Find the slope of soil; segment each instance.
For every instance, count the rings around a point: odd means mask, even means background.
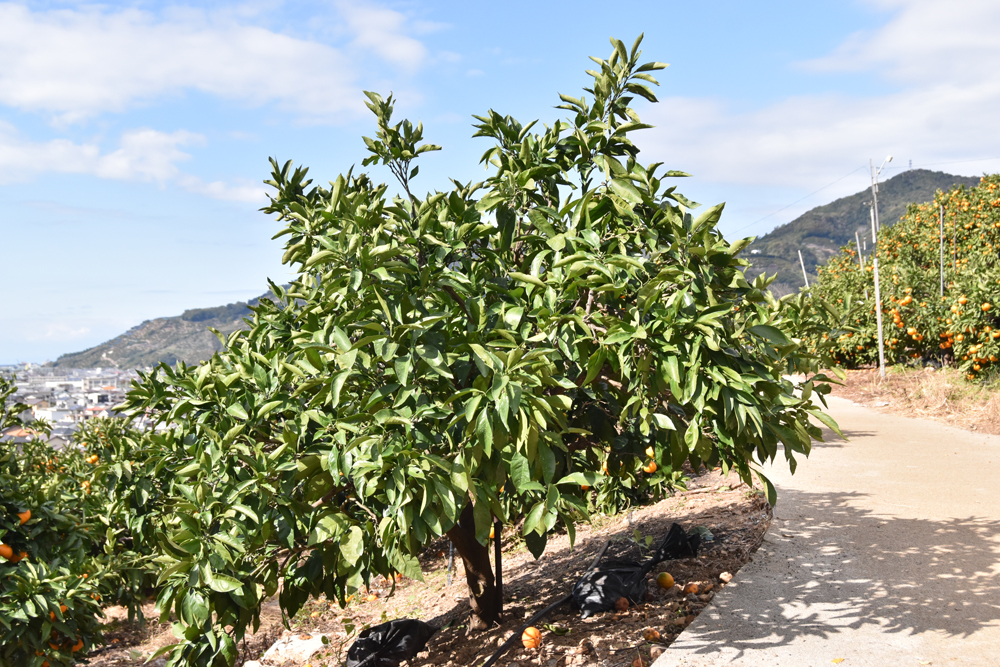
[[[965,429],[1000,435],[1000,393],[995,385],[968,382],[960,371],[953,368],[916,368],[892,367],[887,370],[886,379],[881,379],[878,368],[849,370],[844,386],[833,385],[832,394],[880,411],[910,417],[930,419]]]
[[[539,649],[524,649],[519,641],[496,665],[630,665],[637,656],[646,658],[671,643],[730,578],[723,573],[735,574],[759,546],[771,519],[771,510],[759,491],[744,486],[734,474],[724,479],[718,470],[692,478],[688,489],[653,505],[612,517],[596,517],[591,524],[578,525],[574,549],[565,534],[550,536],[544,556],[536,561],[512,532],[504,541],[503,567],[505,602],[503,623],[489,631],[469,634],[467,590],[460,559],[448,582],[448,544],[443,540],[427,549],[422,559],[424,581],[402,580],[393,586],[381,580],[342,609],[333,601],[313,600],[284,628],[275,602],[264,608],[265,623],[244,649],[242,660],[257,659],[278,636],[323,634],[331,640],[327,650],[304,663],[289,662],[283,667],[332,667],[341,665],[349,646],[364,627],[399,618],[418,618],[442,628],[410,666],[443,665],[453,667],[482,664],[490,654],[536,612],[567,594],[601,548],[610,541],[605,558],[644,559],[649,553],[645,537],[652,537],[654,547],[676,521],[689,531],[703,525],[714,538],[704,543],[698,557],[661,563],[651,572],[646,603],[622,612],[608,612],[583,620],[571,604],[562,605],[539,623],[543,641]],[[113,645],[91,654],[93,667],[132,664],[149,656],[159,646],[174,642],[168,625],[155,626],[129,640],[121,623]],[[669,571],[678,585],[665,591],[655,585],[656,573]],[[644,629],[657,630],[661,640],[652,643],[642,639]],[[681,587],[697,582],[700,591],[685,595]]]

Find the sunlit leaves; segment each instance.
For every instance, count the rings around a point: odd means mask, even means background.
[[[657,498],[682,481],[682,465],[722,465],[751,480],[751,461],[774,459],[779,438],[806,452],[800,433],[816,438],[808,413],[816,407],[781,374],[816,371],[818,358],[802,353],[787,301],[765,296],[766,281],[747,284],[738,250],[717,231],[721,205],[694,219],[691,203],[662,181],[682,174],[639,164],[631,137],[644,126],[630,103],[635,95],[648,98],[656,63],[640,64],[638,41],[630,51],[615,39],[610,60],[599,60],[587,96],[561,98],[574,116],[540,129],[492,111],[477,117],[476,134],[495,142],[482,159],[494,169],[487,180],[420,197],[411,190],[415,157],[427,150],[421,125],[392,122],[393,99],[367,94],[379,128],[363,164],[387,166],[404,192],[398,199],[366,173],[346,173],[326,187],[311,185],[305,169],[272,163],[270,212],[284,224],[285,261],[297,274],[253,309],[249,329],[229,336],[225,350],[199,368],[162,368],[140,380],[127,406],[156,416],[163,430],[144,437],[165,496],[157,535],[161,612],[177,611],[185,641],[172,650],[173,664],[229,664],[223,636],[238,641],[259,616],[263,596],[277,592],[284,611],[294,613],[311,595],[344,601],[377,576],[420,576],[417,557],[426,544],[455,528],[464,509],[471,508],[475,540],[484,546],[494,520],[521,524],[526,547],[538,556],[557,524],[567,528],[594,509],[609,512]],[[203,623],[202,599],[213,614]]]

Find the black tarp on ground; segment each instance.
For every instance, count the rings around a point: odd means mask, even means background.
[[[667,535],[649,559],[642,563],[631,561],[609,561],[600,565],[593,571],[585,575],[577,582],[572,591],[572,599],[582,610],[582,618],[586,618],[596,613],[612,609],[619,598],[625,597],[633,605],[640,603],[646,591],[645,578],[653,567],[664,560],[691,557],[696,556],[701,537],[696,533],[688,535],[680,525],[675,523],[671,527]]]
[[[398,667],[402,661],[412,658],[423,649],[426,643],[438,629],[417,619],[398,619],[363,630],[348,651],[346,667]]]

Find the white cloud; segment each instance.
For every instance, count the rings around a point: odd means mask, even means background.
[[[886,80],[886,94],[869,96],[833,94],[790,97],[755,111],[742,111],[720,99],[666,98],[642,115],[657,128],[637,137],[641,145],[672,168],[684,169],[707,181],[753,186],[788,186],[814,190],[873,158],[895,155],[899,164],[912,157],[914,167],[1000,156],[1000,134],[995,132],[996,111],[1000,106],[1000,39],[1000,4],[975,0],[941,3],[925,0],[880,0],[879,6],[896,11],[881,29],[853,35],[828,56],[799,65],[820,77],[831,71],[863,71]],[[849,179],[826,193],[837,197],[857,190],[857,183]],[[993,165],[970,162],[948,168],[963,173],[974,173]]]
[[[987,78],[996,78],[996,65],[1000,57],[1000,42],[995,38],[1000,24],[1000,4],[992,0],[968,0],[942,3],[937,0],[869,0],[873,6],[898,12],[889,22],[878,30],[854,34],[828,56],[803,63],[804,68],[816,71],[877,71],[891,80],[919,84],[940,80],[971,83]]]
[[[205,182],[197,177],[185,174],[177,179],[179,185],[189,191],[204,195],[215,199],[264,204],[267,200],[266,196],[267,191],[262,185],[240,184],[233,184],[220,181]]]
[[[337,5],[354,35],[354,45],[373,51],[386,60],[409,71],[418,68],[426,57],[427,51],[421,42],[406,35],[405,30],[406,17],[401,13],[378,6],[353,2],[339,2]]]
[[[107,112],[122,112],[140,104],[192,90],[252,105],[273,103],[310,121],[329,121],[364,109],[356,80],[362,59],[370,53],[411,72],[423,63],[427,52],[422,43],[406,34],[411,28],[403,14],[371,5],[343,4],[340,11],[353,52],[360,51],[360,59],[330,45],[298,38],[241,22],[237,14],[210,16],[196,10],[170,11],[162,18],[137,9],[109,10],[97,7],[35,11],[22,4],[3,3],[0,12],[0,104],[26,111],[50,113],[61,122],[73,122]]]
[[[218,199],[257,202],[265,201],[263,187],[229,184],[219,181],[207,183],[196,177],[181,171],[176,164],[190,159],[191,155],[180,149],[185,146],[199,146],[204,144],[204,136],[182,130],[170,133],[147,129],[131,130],[123,134],[116,150],[103,153],[98,143],[76,143],[62,139],[39,142],[28,140],[19,135],[11,125],[0,122],[0,184],[25,181],[42,173],[59,173],[84,174],[108,179],[152,182],[162,186],[175,183],[187,190]]]

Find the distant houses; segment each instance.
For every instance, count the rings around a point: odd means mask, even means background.
[[[45,420],[52,429],[48,439],[51,444],[60,448],[72,442],[73,434],[85,422],[92,419],[104,419],[118,415],[114,407],[123,401],[133,373],[116,369],[89,369],[69,370],[59,369],[58,374],[50,368],[22,364],[17,366],[0,366],[0,375],[15,379],[17,390],[8,402],[25,404],[31,409],[20,416],[25,424],[34,420]],[[12,427],[0,433],[0,441],[21,443],[41,436],[25,425]]]

